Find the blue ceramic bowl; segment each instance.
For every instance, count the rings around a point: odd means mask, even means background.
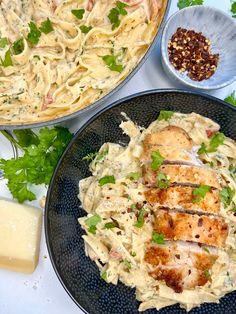
[[[162,41],[161,45],[162,61],[163,66],[168,76],[178,82],[186,85],[190,87],[205,90],[210,90],[222,88],[230,84],[236,80],[236,20],[220,10],[206,6],[192,6],[179,11],[170,17],[163,30]],[[220,56],[218,66],[215,73],[210,79],[201,81],[199,82],[191,80],[186,73],[181,73],[174,68],[170,62],[167,49],[169,40],[176,31],[178,27],[189,29],[198,32],[202,32],[204,36],[211,41],[211,48],[213,53],[219,53]]]

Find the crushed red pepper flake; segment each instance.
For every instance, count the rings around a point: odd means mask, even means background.
[[[168,44],[168,49],[169,59],[172,65],[180,72],[187,72],[187,74],[192,80],[197,81],[201,81],[209,78],[215,73],[219,60],[219,54],[212,54],[210,46],[210,40],[205,37],[202,33],[198,33],[192,30],[183,29],[179,27],[175,33],[171,38]]]

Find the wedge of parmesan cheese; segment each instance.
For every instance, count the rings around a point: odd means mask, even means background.
[[[28,273],[32,273],[35,269],[38,263],[39,251],[41,234],[42,220],[42,211],[39,209],[25,205],[21,205],[14,202],[3,199],[0,199],[0,267],[13,271]]]

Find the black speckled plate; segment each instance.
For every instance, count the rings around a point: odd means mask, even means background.
[[[135,293],[134,289],[129,288],[120,283],[116,286],[106,283],[100,279],[99,272],[95,263],[85,256],[82,236],[84,232],[77,221],[78,217],[85,216],[85,212],[80,206],[80,202],[78,198],[78,184],[81,179],[90,175],[87,162],[82,161],[83,156],[91,152],[97,151],[104,142],[128,143],[128,137],[124,135],[119,127],[122,118],[120,113],[124,112],[139,125],[147,127],[158,115],[160,110],[171,110],[186,113],[196,112],[212,119],[220,124],[223,132],[228,136],[236,140],[236,108],[217,99],[203,94],[183,91],[169,90],[156,90],[142,93],[126,98],[109,106],[94,117],[79,130],[67,148],[58,165],[50,185],[47,198],[45,220],[46,239],[51,260],[57,275],[65,289],[74,301],[85,313],[94,314],[137,314],[139,302],[135,298]],[[236,291],[222,298],[220,304],[205,304],[191,311],[192,314],[236,314]],[[181,314],[186,312],[176,305],[162,309],[157,313],[164,314]],[[145,312],[145,314],[156,314],[156,310],[152,309]]]

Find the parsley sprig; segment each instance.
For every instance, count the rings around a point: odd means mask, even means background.
[[[8,43],[8,40],[5,36],[4,38],[0,38],[0,48],[5,48],[6,47]]]
[[[112,72],[113,71],[121,73],[122,72],[124,68],[122,64],[118,64],[116,58],[116,56],[112,55],[104,55],[106,56],[102,56],[102,58],[105,63],[109,68]]]
[[[16,55],[17,55],[23,52],[24,48],[24,39],[22,38],[20,38],[14,42],[12,46],[13,53]]]
[[[154,171],[158,170],[159,168],[162,164],[165,159],[162,155],[161,155],[159,150],[155,151],[154,150],[151,154],[151,158],[152,160],[151,165],[151,169]]]
[[[162,110],[161,112],[160,110],[160,113],[157,119],[159,121],[163,120],[168,121],[173,116],[174,112],[172,111],[166,111]]]
[[[179,0],[177,4],[178,8],[181,9],[185,8],[186,7],[197,5],[202,5],[204,1],[202,0]]]
[[[4,176],[8,181],[7,185],[14,198],[18,200],[21,203],[27,200],[31,201],[36,199],[36,195],[31,191],[32,185],[38,185],[43,184],[48,185],[58,161],[67,145],[72,137],[72,135],[69,130],[61,127],[56,127],[52,129],[45,127],[40,130],[38,135],[30,130],[14,130],[14,137],[4,131],[1,132],[15,145],[22,150],[23,154],[22,156],[15,159],[11,159],[7,160],[3,159],[0,160],[0,169],[4,172]]]
[[[234,106],[236,106],[236,93],[234,90],[229,96],[224,99],[224,101],[225,101],[233,105]],[[235,5],[236,7],[236,3],[235,1]]]
[[[236,18],[236,1],[233,1],[231,5],[231,9],[232,17],[235,18]]]
[[[220,145],[223,145],[225,139],[225,135],[223,133],[219,132],[217,132],[211,139],[210,143],[208,148],[205,143],[202,143],[200,149],[198,150],[198,154],[200,155],[204,153],[207,153],[216,152],[217,150]]]
[[[230,188],[231,187],[226,187],[222,188],[222,189],[220,193],[220,197],[222,202],[224,206],[224,208],[225,208],[229,207],[235,194],[235,190]]]
[[[192,203],[200,203],[203,198],[204,200],[205,195],[210,191],[211,187],[207,185],[202,185],[198,187],[193,190],[193,194],[194,198],[192,199]]]
[[[135,223],[134,226],[138,228],[142,228],[144,224],[145,221],[144,216],[147,212],[142,208],[141,210],[140,208],[139,215],[137,221],[136,225]]]
[[[108,17],[112,25],[112,30],[113,30],[119,26],[121,22],[119,18],[120,15],[124,16],[127,15],[127,11],[125,10],[126,4],[120,1],[117,1],[116,3],[116,7],[111,9],[109,13]]]
[[[0,58],[1,62],[1,66],[6,67],[13,66],[13,62],[12,61],[10,49],[5,53],[5,55],[4,59]]]
[[[170,182],[167,177],[166,174],[160,172],[160,174],[159,172],[156,179],[157,181],[157,186],[161,189],[165,189],[169,187],[170,183]]]
[[[165,244],[164,235],[162,234],[158,234],[160,233],[153,232],[152,237],[152,242],[158,244]]]
[[[89,227],[88,232],[93,233],[91,234],[96,234],[97,227],[96,227],[98,223],[100,223],[102,221],[101,217],[97,214],[94,215],[90,217],[85,220],[85,224]]]

